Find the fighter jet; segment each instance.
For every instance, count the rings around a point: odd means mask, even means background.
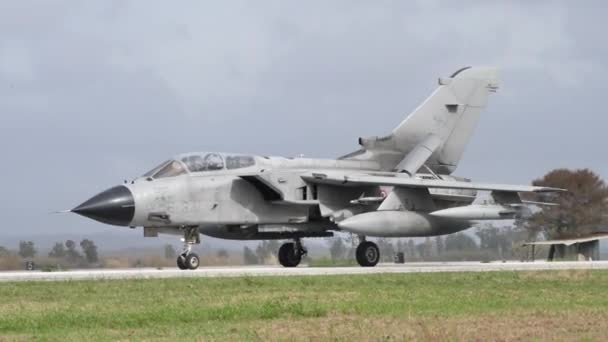
[[[134,228],[143,227],[144,237],[172,234],[183,236],[184,248],[176,260],[179,269],[196,269],[200,261],[191,246],[200,243],[200,234],[224,239],[247,240],[288,239],[279,249],[278,260],[285,267],[296,267],[307,252],[302,242],[303,238],[330,237],[335,232],[350,232],[359,238],[355,257],[361,266],[375,266],[380,259],[379,248],[367,237],[422,237],[449,234],[469,228],[478,220],[512,219],[521,213],[525,203],[518,194],[522,192],[553,192],[561,189],[521,185],[481,184],[451,175],[456,168],[490,94],[498,90],[498,70],[491,67],[465,67],[446,78],[440,78],[436,90],[387,136],[359,138],[360,149],[336,159],[285,158],[232,153],[204,152],[180,154],[162,163],[140,177],[102,192],[70,211],[107,224]],[[473,204],[478,191],[489,191],[494,201],[490,204]]]

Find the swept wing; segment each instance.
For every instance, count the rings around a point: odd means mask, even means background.
[[[339,186],[359,186],[366,185],[389,186],[409,188],[425,188],[448,189],[462,189],[488,191],[517,192],[534,192],[538,193],[547,192],[557,192],[566,190],[557,188],[522,185],[489,184],[483,183],[455,181],[418,179],[396,174],[394,176],[365,174],[361,173],[352,173],[331,171],[329,172],[312,172],[304,174],[300,177],[306,181],[312,183]]]

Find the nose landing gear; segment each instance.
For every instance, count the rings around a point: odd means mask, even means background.
[[[295,239],[294,243],[286,243],[281,246],[278,252],[278,258],[281,265],[285,267],[296,267],[301,261],[302,257],[307,254],[307,250],[301,243],[300,239]]]
[[[198,228],[194,227],[187,227],[184,231],[184,247],[181,253],[177,258],[177,265],[179,269],[184,270],[188,269],[193,270],[197,269],[200,263],[200,260],[197,254],[191,251],[194,244],[200,244],[200,237],[199,233]]]

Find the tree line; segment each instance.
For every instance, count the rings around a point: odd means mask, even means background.
[[[254,250],[246,246],[244,247],[243,252],[243,257],[244,263],[248,265],[259,264],[263,264],[267,263],[275,257],[281,244],[278,240],[266,240],[260,242]]]
[[[92,240],[84,239],[78,244],[72,240],[67,240],[64,242],[56,242],[48,254],[48,257],[53,259],[66,261],[72,264],[95,264],[99,262],[99,258],[96,244]],[[38,250],[33,241],[20,241],[17,252],[16,254],[23,259],[34,259],[38,254]],[[9,256],[13,254],[7,247],[0,246],[0,257],[5,256]]]

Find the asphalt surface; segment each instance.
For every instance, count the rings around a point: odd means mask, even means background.
[[[0,272],[0,282],[33,281],[101,280],[106,279],[143,279],[166,278],[215,277],[266,276],[304,276],[327,275],[349,275],[395,273],[452,272],[522,271],[586,269],[608,269],[608,261],[580,262],[550,262],[538,261],[536,262],[496,262],[490,263],[468,262],[439,262],[395,264],[382,264],[372,268],[354,267],[310,267],[302,266],[295,268],[286,268],[274,266],[245,266],[223,267],[202,267],[196,270],[183,271],[176,268],[157,269],[151,268],[125,269],[93,269],[52,272],[32,271],[18,271]]]

